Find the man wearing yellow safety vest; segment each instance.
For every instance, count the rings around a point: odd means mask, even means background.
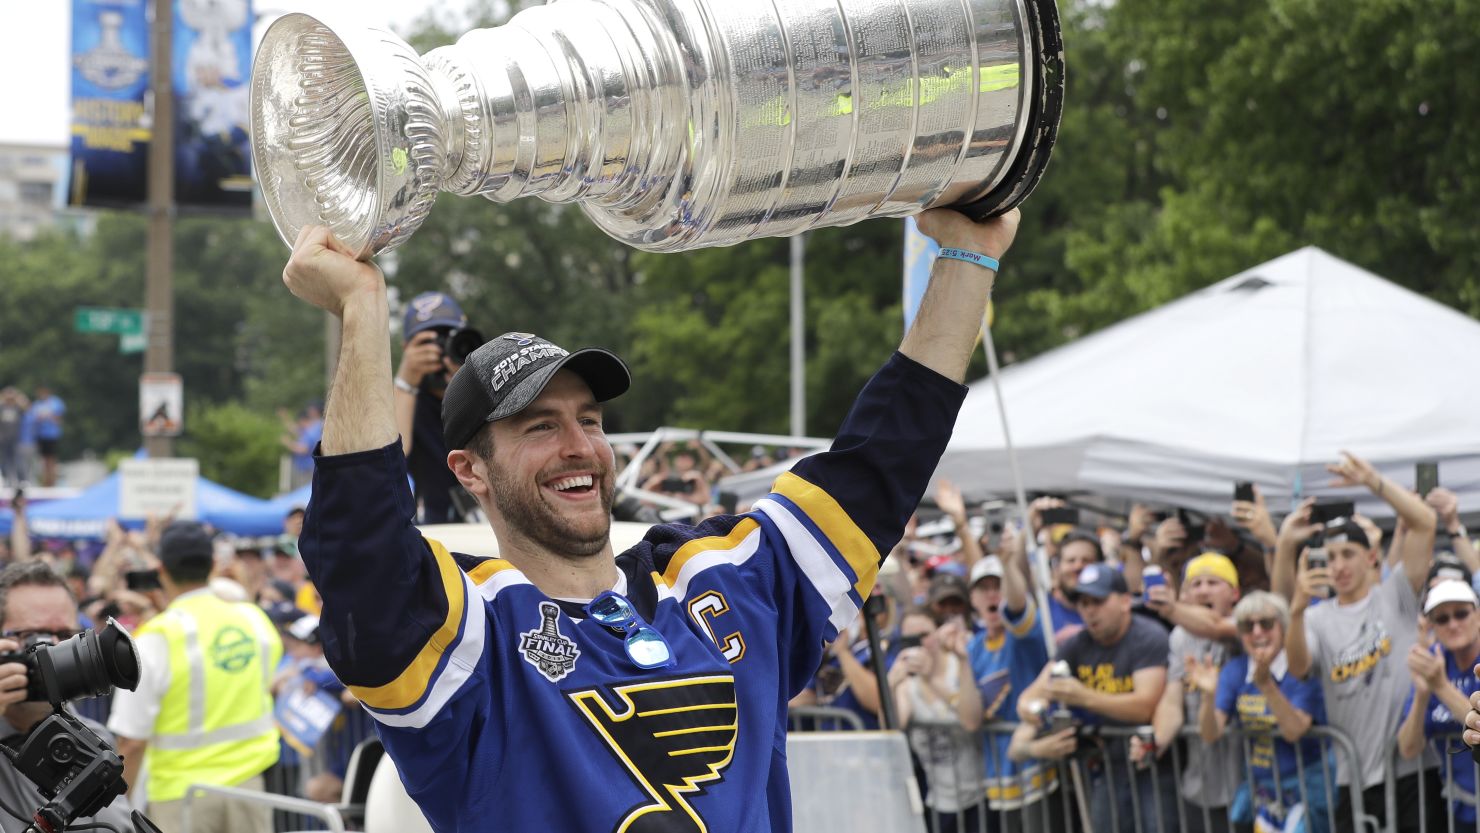
[[[118,691],[109,722],[125,758],[125,776],[131,787],[136,784],[146,748],[148,752],[147,795],[149,815],[165,833],[181,831],[186,790],[192,783],[263,790],[262,772],[278,760],[279,742],[268,685],[283,652],[280,638],[264,612],[253,604],[226,602],[207,589],[213,551],[211,536],[197,523],[175,522],[160,537],[161,581],[171,602],[162,613],[140,627],[135,635],[141,662],[141,680],[136,692]],[[269,809],[202,795],[191,801],[191,830],[219,833],[258,833],[270,829]]]

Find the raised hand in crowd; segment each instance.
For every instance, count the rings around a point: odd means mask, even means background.
[[[1179,519],[1174,516],[1165,519],[1155,529],[1152,546],[1154,558],[1159,561],[1183,548],[1189,543],[1187,539],[1188,534],[1186,529]]]
[[[1299,553],[1311,536],[1324,528],[1322,524],[1311,522],[1311,510],[1317,500],[1312,497],[1304,499],[1299,506],[1285,517],[1279,529],[1272,579],[1273,591],[1293,602],[1296,589],[1297,558]]]
[[[1292,613],[1305,611],[1313,599],[1329,597],[1332,584],[1331,570],[1327,567],[1309,567],[1307,554],[1302,554],[1299,559],[1294,593],[1290,601]]]
[[[1450,536],[1452,549],[1472,573],[1480,572],[1480,557],[1471,541],[1467,530],[1459,519],[1459,507],[1458,496],[1453,492],[1442,487],[1435,487],[1424,500],[1436,511],[1438,527]]]
[[[1045,497],[1037,498],[1029,504],[1029,521],[1035,538],[1043,527],[1042,513],[1047,509],[1062,508],[1068,506],[1061,498]]]
[[[1401,566],[1415,593],[1421,592],[1426,581],[1428,568],[1432,555],[1434,536],[1437,526],[1437,514],[1415,491],[1407,489],[1384,477],[1368,462],[1350,452],[1343,452],[1341,461],[1326,467],[1334,476],[1330,484],[1337,487],[1363,486],[1391,506],[1405,526],[1405,536],[1400,548]]]
[[[1254,501],[1233,501],[1230,516],[1238,526],[1246,530],[1266,548],[1273,549],[1277,546],[1278,535],[1264,497],[1258,486],[1253,485]]]
[[[968,570],[983,557],[984,552],[980,543],[971,531],[965,502],[959,488],[947,478],[940,478],[935,491],[935,500],[938,507],[952,520],[955,533],[961,542],[961,561]]]

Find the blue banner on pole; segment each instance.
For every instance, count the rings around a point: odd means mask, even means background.
[[[904,329],[908,331],[918,310],[929,280],[930,272],[941,247],[936,242],[919,231],[914,217],[906,217],[904,223],[905,230],[903,276]]]
[[[252,55],[252,8],[250,0],[176,0],[172,45],[172,79],[175,96],[175,201],[184,208],[195,207],[250,211],[251,197],[248,88]]]
[[[149,87],[149,26],[146,16],[146,0],[73,0],[72,47],[72,121],[69,205],[134,205],[145,201],[149,131],[144,96]]]

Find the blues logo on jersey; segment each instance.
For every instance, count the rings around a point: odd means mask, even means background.
[[[567,692],[571,702],[592,726],[642,790],[653,800],[631,809],[614,829],[615,833],[696,833],[708,829],[684,796],[703,791],[705,785],[720,781],[733,756],[738,728],[738,707],[733,676],[721,675],[673,679]]]

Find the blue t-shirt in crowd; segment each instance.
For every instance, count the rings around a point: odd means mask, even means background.
[[[65,403],[58,397],[53,395],[32,403],[29,413],[31,420],[31,429],[34,434],[35,439],[49,441],[60,439],[62,432],[61,420],[66,410]]]
[[[1424,719],[1424,730],[1426,738],[1443,737],[1436,744],[1437,750],[1441,755],[1449,748],[1452,772],[1440,771],[1441,777],[1447,777],[1458,790],[1469,796],[1475,795],[1475,773],[1469,747],[1457,742],[1462,726],[1438,697],[1430,694]],[[1476,677],[1473,666],[1458,668],[1453,653],[1436,644],[1432,650],[1441,654],[1444,660],[1446,677],[1467,699],[1480,688],[1480,678]],[[1461,801],[1453,801],[1455,820],[1462,825],[1473,825],[1476,820],[1475,805]],[[1413,706],[1414,692],[1411,687],[1402,707],[1402,718],[1406,719]]]
[[[314,467],[313,458],[313,451],[318,445],[322,438],[323,430],[323,419],[318,419],[299,429],[298,442],[306,450],[304,454],[292,454],[293,462],[295,467],[301,471],[312,472]]]
[[[1264,695],[1252,680],[1248,655],[1238,655],[1227,662],[1221,669],[1215,701],[1216,708],[1251,733],[1247,749],[1248,763],[1257,782],[1273,786],[1272,773],[1276,768],[1281,779],[1297,775],[1296,746],[1284,740],[1279,734],[1277,720]],[[1303,681],[1288,672],[1286,657],[1282,653],[1271,667],[1271,674],[1278,682],[1278,689],[1294,707],[1311,715],[1313,725],[1324,725],[1326,721],[1324,701],[1318,676],[1314,675]],[[1321,748],[1319,740],[1308,737],[1298,742],[1301,764],[1307,769],[1321,765]]]
[[[1041,621],[1034,603],[1030,601],[1016,616],[1004,608],[1005,633],[991,641],[985,631],[978,632],[968,643],[968,658],[986,710],[998,704],[991,719],[1015,721],[1018,695],[1035,680],[1048,659]],[[985,772],[988,798],[992,809],[1014,809],[1038,799],[1053,781],[1055,770],[1043,770],[1037,761],[1021,764],[1012,761],[1006,756],[1010,735],[995,732],[984,739]]]

